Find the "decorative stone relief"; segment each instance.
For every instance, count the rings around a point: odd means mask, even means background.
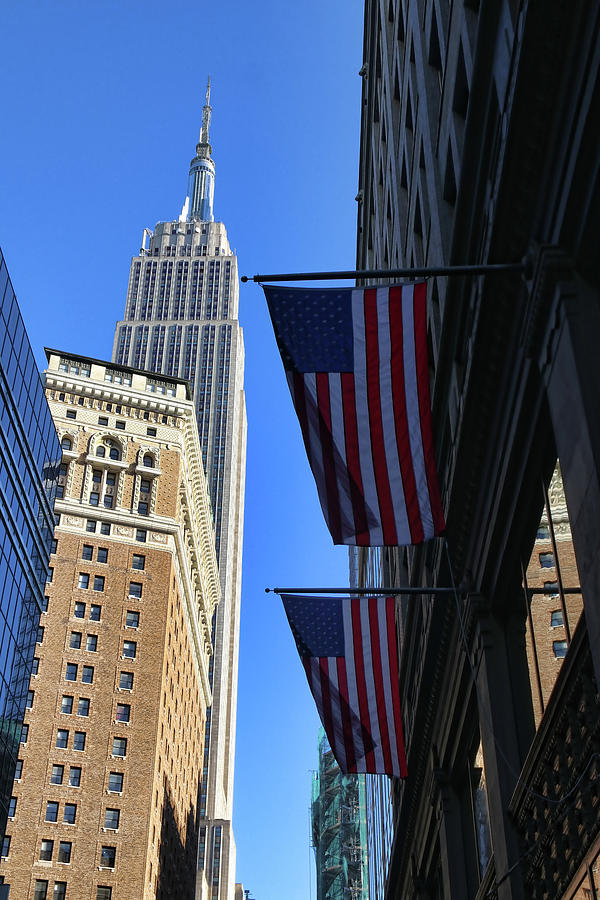
[[[83,527],[84,523],[84,519],[75,516],[69,515],[63,515],[61,519],[61,524],[74,527]]]
[[[115,532],[117,535],[130,537],[133,536],[133,528],[126,526],[117,524],[114,527]]]
[[[150,531],[148,537],[149,535],[149,540],[156,543],[165,544],[167,543],[167,535],[163,533]]]

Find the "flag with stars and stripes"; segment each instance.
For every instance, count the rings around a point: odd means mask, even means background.
[[[335,544],[369,546],[417,544],[443,532],[445,526],[438,485],[431,422],[426,327],[426,283],[378,288],[305,289],[263,285],[279,348],[325,519]]]
[[[328,598],[283,594],[282,598],[285,610],[307,678],[332,750],[343,773],[386,774],[405,778],[407,773],[400,704],[394,597],[355,598],[345,597]]]

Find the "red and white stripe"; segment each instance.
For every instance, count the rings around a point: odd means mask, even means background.
[[[417,544],[445,530],[435,464],[430,411],[426,327],[426,284],[353,290],[354,373],[289,373],[289,384],[301,425],[306,450],[317,485],[322,508],[335,543],[371,546]]]
[[[363,599],[354,598],[343,605],[345,657],[305,658],[304,662],[307,678],[331,747],[343,772],[385,774],[406,777],[407,772],[399,696],[398,663],[393,596]]]

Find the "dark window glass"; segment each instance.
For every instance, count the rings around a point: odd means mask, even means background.
[[[10,849],[11,837],[9,836],[4,836],[2,840],[2,844],[0,854],[1,858],[5,858],[9,856]]]
[[[144,501],[140,501],[138,504],[138,513],[141,515],[148,515],[148,503]]]
[[[61,702],[61,712],[64,714],[71,714],[73,707],[73,696],[63,695]]]
[[[40,660],[38,657],[34,657],[33,662],[32,669],[32,673],[33,675],[37,675],[39,670],[39,664]]]
[[[90,519],[86,520],[86,531],[89,532],[94,533],[96,530],[96,521],[94,520],[88,520]]]
[[[111,530],[111,526],[110,523],[108,523],[102,522],[101,525],[100,530],[102,535],[110,535]]]
[[[99,416],[98,423],[99,424],[105,426],[109,425],[108,424],[108,417],[104,416]]]
[[[72,844],[71,842],[64,841],[60,841],[59,846],[58,861],[62,863],[70,863],[71,860]]]
[[[90,611],[90,615],[89,617],[91,621],[101,621],[101,611],[102,607],[97,604],[91,604]]]
[[[8,812],[8,816],[11,818],[15,816],[17,805],[17,797],[11,797],[9,801]]]
[[[98,506],[99,504],[99,493],[97,492],[91,492],[90,495],[90,505],[94,506]]]
[[[105,811],[104,828],[115,830],[119,828],[120,816],[120,810],[116,809],[108,808]]]
[[[73,663],[67,663],[66,668],[65,680],[70,681],[77,681],[77,672],[78,668],[77,664]]]
[[[89,585],[89,573],[79,573],[78,578],[78,589],[87,589]]]
[[[59,785],[63,783],[64,771],[64,765],[53,764],[52,769],[51,776],[50,780],[52,784],[57,784]]]
[[[146,542],[147,538],[147,531],[144,529],[136,529],[136,541],[141,542]]]
[[[90,702],[89,698],[80,698],[78,701],[78,716],[81,716],[85,717],[89,716]]]
[[[116,707],[116,714],[115,719],[119,722],[130,722],[130,704],[122,704],[118,703]]]
[[[553,641],[553,649],[555,658],[563,658],[567,655],[568,646],[566,641]]]
[[[539,556],[540,566],[546,568],[550,568],[555,566],[554,554],[550,552],[540,553]]]
[[[52,861],[53,852],[54,840],[43,839],[41,842],[39,857],[40,860],[47,861]]]
[[[56,748],[67,748],[68,742],[69,731],[65,729],[60,729],[57,731]]]
[[[72,440],[68,437],[63,437],[61,441],[61,449],[66,450],[71,450],[72,448]]]
[[[98,885],[96,892],[96,900],[112,900],[112,887]]]
[[[145,570],[145,555],[141,554],[133,554],[132,563],[132,568],[138,570]]]
[[[74,787],[79,787],[81,782],[81,767],[75,766],[71,766],[69,770],[69,786]]]
[[[87,560],[92,560],[93,556],[93,545],[83,545],[82,552],[82,559]]]
[[[97,592],[103,592],[105,584],[105,576],[95,575],[93,585],[93,590]]]
[[[65,803],[64,810],[63,818],[63,822],[70,824],[75,824],[77,805],[72,803]]]
[[[561,608],[560,610],[555,610],[551,612],[551,627],[563,626],[564,624],[563,612]]]
[[[83,666],[82,673],[82,682],[89,684],[93,683],[94,673],[94,666]]]
[[[38,626],[37,631],[36,639],[36,643],[40,644],[43,642],[44,634],[44,626]]]
[[[108,789],[111,792],[122,792],[123,788],[123,773],[117,772],[110,772],[109,776]]]
[[[102,846],[101,851],[101,866],[110,868],[114,868],[115,864],[116,856],[116,848],[111,846]]]
[[[80,649],[81,645],[82,637],[82,633],[74,631],[70,633],[69,647],[73,649]],[[75,680],[74,678],[70,680]]]
[[[116,428],[120,430],[125,430],[126,424],[124,421],[116,421]]]
[[[130,582],[129,589],[129,597],[138,599],[142,597],[142,583],[136,582]]]
[[[75,731],[74,735],[73,748],[75,750],[81,751],[85,750],[86,738],[86,733],[82,731]]]
[[[66,892],[67,882],[61,882],[57,881],[54,883],[53,896],[53,900],[66,900]]]
[[[21,779],[22,775],[23,765],[23,760],[19,759],[16,764],[14,779],[17,780]]]
[[[118,757],[126,757],[127,739],[119,737],[113,737],[112,755]]]
[[[47,900],[48,881],[46,880],[37,879],[35,883],[34,896],[34,900]]]
[[[123,648],[123,658],[130,658],[132,659],[136,657],[137,647],[137,643],[133,641],[124,641]]]
[[[544,584],[544,592],[547,594],[554,594],[558,595],[559,589],[558,582],[554,581],[553,582],[545,581]]]
[[[45,821],[53,822],[57,822],[58,818],[58,812],[59,806],[58,802],[54,801],[48,801],[46,805]]]
[[[113,498],[112,496],[108,494],[104,496],[103,503],[104,507],[108,509],[112,508],[113,504]]]
[[[30,689],[27,694],[26,707],[27,709],[31,709],[33,707],[34,697],[34,691]]]
[[[103,445],[99,445],[96,451],[96,456],[100,458],[104,458],[106,454],[106,449]]]
[[[24,723],[21,727],[20,739],[20,743],[23,744],[27,743],[29,730],[29,725]]]
[[[137,628],[139,627],[139,622],[140,616],[139,612],[135,611],[128,610],[126,614],[126,627]]]
[[[85,614],[85,603],[79,601],[75,603],[74,612],[74,616],[78,618],[84,618]]]
[[[107,563],[108,559],[108,548],[99,547],[97,551],[97,561],[100,563]]]
[[[133,686],[133,673],[127,672],[121,672],[120,675],[119,685],[120,689],[131,690]]]
[[[86,650],[90,652],[96,652],[97,648],[97,635],[92,635],[88,634],[86,637]]]
[[[146,467],[152,468],[154,466],[154,462],[153,458],[150,454],[146,454],[143,458],[143,466]]]

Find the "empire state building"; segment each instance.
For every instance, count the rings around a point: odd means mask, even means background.
[[[212,705],[207,714],[203,771],[199,800],[199,834],[197,900],[233,900],[235,880],[235,845],[232,832],[232,814],[238,662],[246,439],[243,336],[238,320],[238,275],[236,255],[231,251],[224,223],[214,221],[213,206],[215,171],[209,135],[211,110],[209,80],[200,136],[190,167],[187,196],[181,215],[175,221],[159,222],[153,232],[145,228],[140,253],[132,259],[124,320],[117,323],[112,362],[189,380],[193,392],[202,454],[213,511],[222,596],[212,624],[213,653],[209,672],[212,688]],[[165,384],[158,378],[154,387],[157,394],[165,390]]]

